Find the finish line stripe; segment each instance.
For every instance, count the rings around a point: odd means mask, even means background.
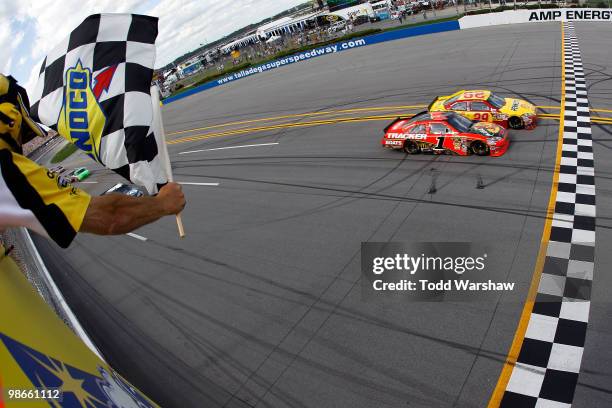
[[[538,283],[535,297],[529,296],[510,353],[489,407],[513,408],[536,407],[570,407],[573,401],[580,370],[589,317],[590,299],[594,268],[595,234],[596,217],[594,163],[589,105],[581,55],[573,23],[563,23],[563,92],[560,155],[557,160],[551,203],[554,195],[554,208],[543,233],[542,246],[545,252],[540,254],[534,275]],[[505,381],[503,395],[498,404],[499,386]]]

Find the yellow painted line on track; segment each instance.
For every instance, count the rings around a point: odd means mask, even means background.
[[[377,115],[379,116],[355,117],[348,117],[324,120],[311,121],[307,122],[297,122],[271,125],[249,128],[244,128],[217,132],[207,133],[199,135],[189,136],[182,138],[173,140],[166,142],[170,145],[190,142],[226,136],[240,135],[274,130],[303,127],[308,127],[339,124],[342,123],[353,123],[373,121],[391,120],[397,118],[397,115]],[[612,118],[599,118],[591,117],[592,123],[607,124],[612,124]],[[542,114],[538,116],[544,120],[560,120],[559,115],[549,114]],[[402,115],[408,118],[413,115]]]
[[[166,142],[170,145],[190,142],[226,136],[240,135],[268,131],[283,129],[329,125],[345,123],[354,123],[372,121],[393,120],[399,115],[376,115],[378,116],[354,117],[347,117],[332,119],[303,122],[296,122],[270,125],[257,127],[234,129],[221,132],[214,132],[191,136],[173,140]],[[592,123],[605,124],[612,124],[612,118],[607,118],[591,117]],[[538,117],[544,120],[560,120],[560,116],[555,114],[540,114]],[[408,118],[412,116],[411,114],[401,116]]]
[[[591,116],[591,121],[592,123],[605,124],[612,124],[612,118],[603,117]],[[560,116],[559,115],[549,114],[541,114],[537,116],[541,119],[550,119],[559,120]]]
[[[315,116],[332,116],[358,112],[377,111],[397,111],[407,109],[419,109],[426,108],[428,105],[403,105],[401,106],[386,106],[374,107],[356,108],[337,110],[332,110],[316,112],[311,112],[283,115],[278,116],[254,119],[229,122],[220,124],[172,132],[168,133],[167,136],[171,136],[188,133],[233,126],[273,121],[294,118],[301,118]],[[535,107],[539,109],[560,109],[560,106],[551,106],[544,105]],[[557,117],[557,115],[551,114],[540,113],[538,117],[548,118]],[[592,112],[612,113],[612,110],[602,109],[591,109]],[[592,119],[605,121],[612,120],[612,118],[598,116]],[[293,126],[293,123],[279,124],[279,126],[284,125]],[[240,130],[249,128],[240,128]],[[200,135],[193,137],[200,137]]]
[[[304,122],[298,122],[283,124],[241,129],[231,130],[223,132],[213,133],[209,133],[168,141],[167,144],[176,144],[201,140],[218,137],[258,132],[281,129],[318,126],[323,125],[330,125],[340,123],[356,123],[369,121],[388,120],[397,118],[397,115],[382,115],[380,116],[354,117]],[[405,116],[410,118],[410,115]]]
[[[383,111],[388,110],[390,111],[406,109],[418,109],[427,107],[427,105],[408,105],[404,106],[388,106],[380,107],[358,108],[315,112],[311,112],[296,114],[292,114],[272,117],[238,121],[231,122],[215,125],[190,129],[168,133],[167,136],[169,136],[186,133],[211,129],[236,125],[246,124],[269,121],[293,118],[302,117],[319,116],[368,111]]]
[[[612,118],[605,118],[595,117],[591,117],[591,122],[595,123],[604,124],[612,124]]]
[[[591,112],[597,112],[612,113],[612,110],[606,109],[590,109]]]
[[[562,100],[560,110],[560,124],[558,134],[556,161],[544,228],[532,280],[513,340],[499,378],[488,405],[488,408],[499,408],[523,343],[534,305],[536,296],[542,273],[549,240],[556,201],[563,141],[564,130],[565,92],[565,61],[564,32],[563,23],[561,23],[561,40],[562,76],[561,80],[562,86]]]

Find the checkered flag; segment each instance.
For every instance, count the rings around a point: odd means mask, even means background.
[[[155,42],[158,32],[158,18],[128,14],[96,14],[88,17],[60,44],[49,53],[43,62],[38,82],[33,95],[32,118],[56,130],[65,138],[87,153],[90,157],[135,183],[144,186],[151,193],[155,193],[159,185],[167,183],[167,177],[152,125],[154,109],[150,92],[155,58]]]

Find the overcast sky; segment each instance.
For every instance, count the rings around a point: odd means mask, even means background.
[[[258,22],[296,5],[302,4],[305,0],[18,0],[0,0],[0,72],[12,75],[30,91],[34,86],[39,68],[45,55],[64,38],[88,15],[103,12],[126,12],[150,15],[159,17],[159,35],[157,41],[157,67],[163,66],[177,57],[207,42],[211,42],[249,24]]]

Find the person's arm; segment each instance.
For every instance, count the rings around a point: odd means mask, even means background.
[[[113,195],[94,197],[68,183],[62,178],[19,154],[12,152],[0,145],[0,230],[9,227],[23,226],[52,239],[63,248],[68,248],[78,232],[88,232],[105,235],[125,233],[165,216],[178,213],[185,207],[185,199],[179,184],[171,183],[162,188],[156,197],[143,197],[137,198],[120,195]]]
[[[185,199],[179,184],[169,183],[161,189],[158,195],[154,197],[133,197],[117,194],[113,194],[92,198],[88,207],[79,231],[101,235],[113,235],[124,234],[155,221],[164,216],[176,214],[182,211],[185,206]]]

